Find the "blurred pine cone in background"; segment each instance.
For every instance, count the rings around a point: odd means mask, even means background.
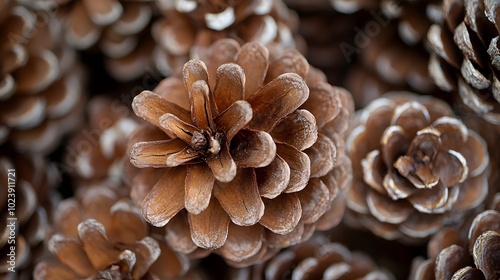
[[[451,279],[483,279],[487,280],[500,279],[500,192],[494,196],[493,202],[489,209],[482,212],[475,216],[473,220],[469,219],[459,226],[451,228],[446,228],[435,234],[428,244],[428,259],[416,258],[413,263],[412,272],[409,279],[414,280]]]
[[[298,19],[295,13],[287,8],[281,0],[210,0],[206,1],[190,0],[164,0],[156,2],[163,16],[155,22],[152,32],[157,44],[154,55],[154,59],[157,69],[165,75],[178,74],[182,71],[183,64],[191,58],[199,58],[198,53],[205,50],[218,39],[227,38],[235,39],[241,44],[252,41],[257,41],[266,45],[271,53],[278,55],[286,49],[294,49],[304,44],[297,35]]]
[[[356,60],[357,54],[355,53],[351,56],[343,49],[347,45],[351,46],[354,45],[354,38],[353,34],[358,26],[363,26],[368,15],[364,12],[347,15],[335,11],[332,7],[329,0],[315,0],[311,1],[295,0],[285,0],[284,2],[293,10],[298,14],[300,21],[298,32],[304,39],[306,43],[306,50],[304,54],[311,65],[318,68],[326,74],[330,84],[339,85],[343,84],[348,70],[351,63]]]
[[[443,99],[449,98],[438,91],[429,75],[427,66],[429,58],[428,49],[426,40],[427,32],[432,23],[442,22],[441,1],[436,0],[410,1],[405,0],[401,1],[331,0],[331,4],[337,11],[354,16],[358,13],[363,12],[364,23],[360,24],[352,29],[354,39],[353,43],[343,42],[341,48],[349,62],[353,61],[354,65],[350,69],[344,84],[346,88],[352,92],[357,108],[365,107],[368,103],[388,91],[407,90],[418,93],[435,95]],[[357,54],[360,60],[355,60]]]
[[[166,244],[163,237],[156,235],[150,231],[149,226],[144,220],[139,209],[135,207],[130,200],[122,199],[107,188],[93,188],[88,190],[80,202],[72,198],[67,199],[59,203],[56,213],[55,226],[55,232],[48,242],[48,249],[58,259],[46,260],[37,265],[34,274],[35,279],[93,279],[176,279],[187,273],[190,268],[190,261],[184,256],[174,253]]]
[[[154,1],[134,0],[115,0],[97,1],[75,0],[51,0],[60,6],[54,5],[58,15],[64,23],[64,38],[74,48],[80,50],[86,50],[96,47],[103,53],[107,70],[114,78],[120,81],[128,81],[140,77],[146,73],[148,66],[152,66],[151,55],[154,45],[150,32],[150,27],[154,14]]]
[[[49,233],[49,228],[53,221],[53,211],[59,201],[59,195],[54,191],[59,179],[57,169],[45,159],[39,156],[27,157],[17,154],[7,158],[7,151],[3,150],[0,159],[0,178],[4,184],[0,189],[0,212],[1,216],[0,239],[1,250],[0,261],[0,279],[30,279],[34,265],[40,261],[44,251],[44,241]],[[12,255],[11,246],[15,246],[14,258],[15,274],[7,269],[12,266],[10,255]],[[12,223],[17,225],[13,228]]]
[[[246,266],[270,257],[280,249],[307,240],[316,228],[325,230],[339,223],[344,209],[342,190],[350,183],[350,161],[345,155],[344,136],[353,107],[349,93],[342,89],[330,86],[320,72],[310,67],[304,57],[294,50],[287,51],[278,57],[271,57],[267,48],[255,41],[241,46],[234,40],[226,39],[215,42],[202,56],[203,61],[194,59],[185,64],[182,77],[175,76],[165,79],[154,92],[145,91],[135,98],[132,106],[136,114],[157,128],[147,127],[131,135],[131,163],[141,168],[133,179],[132,193],[139,194],[135,199],[141,205],[145,219],[155,226],[166,226],[167,240],[174,249],[188,254],[199,248],[214,250],[225,258],[232,266]]]
[[[493,124],[500,125],[500,45],[499,41],[500,25],[500,7],[498,1],[494,0],[476,1],[443,1],[444,22],[440,25],[433,25],[429,31],[428,36],[433,52],[429,66],[430,73],[436,84],[444,90],[452,92],[459,96],[463,103],[476,113]]]
[[[261,279],[271,280],[288,279],[301,279],[305,280],[322,279],[367,279],[390,280],[395,278],[386,270],[378,268],[376,263],[367,255],[361,252],[352,252],[340,243],[331,243],[326,239],[319,236],[315,236],[308,241],[284,250],[266,262],[247,268],[233,269],[230,279],[238,280]]]
[[[61,137],[74,129],[81,120],[82,106],[84,98],[82,92],[83,79],[80,66],[76,61],[75,51],[68,47],[58,37],[61,28],[60,24],[50,11],[34,11],[17,3],[17,1],[10,0],[0,3],[0,67],[0,143],[8,142],[17,150],[28,153],[48,153],[54,150],[57,146]]]
[[[124,186],[125,180],[124,170],[129,163],[128,156],[126,152],[127,138],[138,126],[138,120],[130,115],[131,111],[117,100],[112,100],[106,97],[98,96],[90,100],[87,106],[87,117],[86,124],[78,133],[74,134],[68,145],[65,148],[65,171],[69,173],[74,180],[74,186],[76,190],[77,196],[82,195],[86,192],[88,187],[106,185],[109,187],[114,188],[128,196],[129,188]]]
[[[489,157],[485,141],[475,132],[467,128],[459,119],[455,118],[449,105],[435,98],[414,95],[407,93],[396,92],[374,101],[360,112],[358,124],[353,129],[347,141],[349,155],[353,163],[354,183],[347,193],[347,204],[353,215],[351,222],[359,223],[381,237],[409,241],[427,238],[447,224],[457,222],[468,212],[481,205],[488,192]]]

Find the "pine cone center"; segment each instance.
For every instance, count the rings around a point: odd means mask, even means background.
[[[201,155],[199,156],[205,157],[211,154],[215,155],[219,153],[224,139],[224,135],[218,132],[214,132],[210,133],[202,130],[201,132],[195,131],[192,136],[191,140],[190,145],[194,151]]]

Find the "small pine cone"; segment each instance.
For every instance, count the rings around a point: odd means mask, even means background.
[[[156,93],[144,91],[134,99],[132,106],[136,114],[153,125],[144,127],[130,137],[132,164],[141,168],[132,179],[132,195],[141,206],[146,220],[155,226],[167,226],[167,239],[176,250],[188,254],[198,254],[201,249],[216,250],[232,265],[245,266],[270,257],[280,249],[307,240],[315,229],[327,230],[340,222],[344,208],[342,190],[351,182],[351,163],[345,153],[344,136],[354,107],[348,91],[330,86],[319,71],[309,68],[307,61],[295,50],[285,51],[283,56],[276,59],[269,58],[268,49],[255,41],[241,46],[234,40],[225,39],[215,43],[205,54],[204,61],[194,59],[185,64],[182,77],[173,76],[162,81],[156,89]]]
[[[428,259],[416,258],[412,264],[412,270],[410,276],[410,280],[457,279],[464,279],[493,280],[500,279],[500,193],[497,193],[494,197],[493,203],[489,209],[482,212],[475,216],[473,220],[465,222],[459,226],[451,228],[445,228],[435,235],[428,244]]]
[[[281,53],[286,49],[294,49],[303,45],[301,38],[296,35],[298,26],[298,18],[281,0],[215,1],[202,1],[181,0],[177,1],[159,1],[158,5],[163,15],[160,19],[155,22],[152,29],[153,36],[157,44],[154,54],[157,69],[165,75],[176,74],[180,73],[184,64],[191,58],[199,58],[198,52],[202,52],[218,39],[231,38],[238,40],[241,44],[252,41],[259,41],[267,46],[272,55]]]
[[[87,108],[88,119],[85,126],[80,130],[78,134],[74,135],[65,149],[66,153],[65,160],[65,171],[71,175],[75,181],[77,196],[81,196],[80,192],[85,192],[88,187],[103,184],[117,188],[117,191],[124,192],[128,195],[128,188],[123,188],[123,184],[125,179],[124,170],[129,163],[126,151],[127,138],[138,126],[138,120],[130,115],[130,110],[118,101],[114,101],[105,97],[96,97],[89,101]]]
[[[500,126],[500,45],[499,41],[500,19],[500,6],[497,0],[473,1],[459,1],[444,0],[443,4],[444,20],[441,25],[435,24],[429,29],[428,38],[433,51],[429,65],[429,71],[434,81],[441,89],[451,92],[460,97],[461,101],[473,111],[489,122]]]
[[[353,163],[354,183],[347,193],[347,204],[358,221],[374,233],[386,239],[401,239],[405,241],[415,241],[428,237],[446,224],[458,221],[463,215],[483,202],[488,192],[488,171],[489,157],[485,141],[475,132],[467,128],[459,119],[455,118],[449,106],[444,102],[434,98],[399,92],[374,101],[360,113],[359,124],[352,131],[347,141],[349,154]]]
[[[390,280],[394,279],[393,275],[389,272],[383,269],[379,269],[375,262],[367,255],[361,252],[352,252],[342,244],[338,243],[330,243],[327,239],[316,236],[306,242],[284,250],[269,260],[264,263],[250,267],[237,269],[233,269],[231,279],[238,280],[261,279],[271,280],[272,279],[343,279],[347,280],[354,279],[367,279]]]
[[[14,155],[11,160],[5,156],[0,157],[0,180],[4,182],[0,190],[0,215],[3,222],[0,231],[0,247],[2,248],[0,258],[0,279],[29,279],[34,265],[40,260],[44,250],[44,241],[49,231],[49,226],[52,222],[53,209],[58,200],[58,196],[54,191],[58,178],[57,169],[40,156],[28,157],[20,155]],[[15,255],[15,272],[9,271],[10,249],[14,244],[16,248]],[[17,218],[16,220],[8,218]],[[14,239],[16,244],[12,243]]]
[[[106,68],[115,79],[122,81],[128,81],[139,77],[145,73],[145,69],[152,64],[150,56],[154,46],[153,40],[149,33],[150,24],[152,21],[154,8],[152,1],[130,0],[88,1],[83,0],[68,0],[57,9],[65,24],[64,35],[67,42],[76,49],[86,50],[96,45],[104,55]]]
[[[80,203],[72,198],[62,201],[59,205],[56,213],[55,226],[56,231],[47,243],[48,249],[57,259],[43,262],[37,265],[33,274],[35,279],[91,279],[170,279],[185,274],[190,266],[190,261],[184,256],[174,253],[166,244],[163,236],[151,232],[149,226],[144,220],[139,210],[130,200],[120,199],[112,190],[105,188],[93,188],[86,192]]]
[[[82,111],[79,105],[82,104],[82,77],[80,67],[75,63],[76,57],[75,52],[65,45],[57,38],[60,26],[57,20],[19,5],[14,1],[3,1],[0,7],[0,59],[1,63],[0,76],[0,143],[7,141],[17,150],[27,153],[50,153],[57,145],[61,137],[73,129],[79,121]]]

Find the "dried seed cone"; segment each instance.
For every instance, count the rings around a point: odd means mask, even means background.
[[[67,172],[71,175],[75,182],[77,195],[94,185],[107,185],[116,189],[120,192],[127,192],[129,188],[122,188],[125,181],[124,170],[124,165],[129,164],[128,155],[126,152],[127,138],[138,126],[138,119],[132,117],[128,108],[116,100],[114,101],[105,97],[95,97],[87,104],[87,119],[86,124],[78,133],[73,136],[65,150],[67,153],[65,157],[65,167]]]
[[[284,250],[266,262],[251,267],[238,269],[232,271],[233,274],[231,279],[241,280],[250,279],[264,279],[268,280],[275,279],[344,279],[348,280],[353,279],[368,279],[389,280],[394,279],[393,275],[389,272],[383,269],[378,268],[375,262],[367,255],[361,252],[352,252],[342,244],[338,243],[331,243],[325,239],[317,236],[304,243]]]
[[[166,226],[167,239],[172,247],[180,252],[197,255],[201,249],[215,250],[232,265],[245,266],[268,258],[280,249],[307,240],[315,229],[328,229],[340,222],[344,208],[342,190],[350,181],[350,160],[345,156],[343,139],[353,107],[348,91],[328,85],[319,71],[310,68],[304,57],[294,50],[284,52],[282,56],[274,59],[269,57],[268,49],[259,43],[253,42],[240,46],[235,40],[225,39],[217,42],[209,49],[203,61],[194,59],[185,64],[182,77],[171,77],[163,80],[154,92],[144,91],[134,99],[132,106],[136,114],[154,126],[147,127],[131,135],[131,163],[140,169],[132,180],[132,195],[138,203],[142,203],[142,211],[147,221],[156,226]]]
[[[55,222],[56,231],[49,240],[47,245],[48,249],[56,259],[42,262],[37,265],[33,274],[35,279],[170,279],[184,275],[190,267],[190,262],[186,257],[176,254],[166,245],[163,236],[152,233],[137,207],[129,200],[119,198],[112,190],[105,188],[93,188],[86,192],[81,202],[72,198],[62,201],[58,206]]]
[[[435,235],[428,244],[428,259],[416,258],[412,264],[411,280],[430,279],[472,279],[491,280],[500,279],[500,193],[496,193],[493,203],[489,210],[484,211],[475,216],[473,220],[465,223],[458,227],[444,229]]]
[[[452,92],[459,96],[462,102],[472,110],[486,120],[500,126],[500,66],[499,62],[500,50],[499,36],[500,24],[500,4],[496,0],[476,1],[455,1],[445,0],[443,4],[444,20],[441,25],[433,25],[428,32],[428,39],[432,47],[433,53],[429,65],[429,70],[434,81],[441,89]]]
[[[42,157],[28,157],[16,155],[10,159],[4,156],[0,157],[0,178],[4,184],[0,189],[0,212],[3,223],[0,232],[0,244],[1,248],[0,265],[0,279],[29,279],[34,265],[40,260],[44,250],[44,241],[47,237],[50,224],[52,220],[53,209],[58,200],[58,196],[54,191],[58,178],[58,174],[55,168]],[[9,262],[12,254],[10,250],[11,246],[15,246],[15,272],[7,270],[12,266]]]
[[[167,76],[173,73],[180,73],[184,64],[191,58],[199,58],[199,52],[202,52],[218,39],[231,38],[238,40],[241,44],[252,41],[258,41],[267,46],[272,54],[278,54],[287,49],[300,47],[304,44],[297,35],[298,19],[295,13],[287,8],[281,0],[266,0],[202,1],[179,0],[177,1],[159,1],[158,6],[163,16],[154,23],[152,33],[157,44],[154,54],[154,59],[158,70]]]
[[[488,192],[488,173],[489,157],[485,141],[475,132],[467,128],[459,119],[455,118],[449,105],[435,98],[397,92],[378,99],[361,111],[358,125],[352,131],[347,141],[348,145],[347,149],[353,163],[354,180],[352,186],[347,193],[347,205],[360,223],[376,234],[387,239],[400,239],[404,241],[416,241],[430,236],[446,224],[459,221],[463,215],[483,202]]]
[[[78,106],[82,101],[81,82],[82,78],[80,67],[75,62],[75,53],[58,38],[60,26],[57,20],[44,14],[30,10],[14,1],[3,1],[0,7],[0,101],[0,143],[9,141],[15,149],[28,153],[48,153],[56,147],[61,137],[75,127],[79,120],[81,111]]]
[[[137,78],[144,74],[147,67],[151,65],[150,54],[155,44],[149,33],[150,25],[154,12],[153,1],[129,0],[92,1],[78,0],[67,0],[56,9],[65,23],[64,34],[66,41],[73,47],[80,50],[86,50],[97,46],[104,56],[106,68],[113,77],[121,81],[127,81]]]

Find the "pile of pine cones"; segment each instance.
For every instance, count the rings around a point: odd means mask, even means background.
[[[309,0],[0,0],[0,214],[0,279],[157,279],[388,279],[500,279],[500,149],[494,148],[500,137],[500,2],[496,0]]]

